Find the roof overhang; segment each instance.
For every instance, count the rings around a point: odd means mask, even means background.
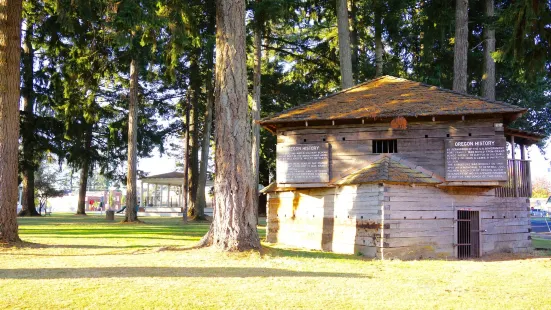
[[[369,117],[365,118],[346,118],[324,119],[312,119],[292,121],[276,120],[260,120],[256,122],[274,135],[279,128],[299,128],[324,126],[332,126],[355,125],[363,124],[386,123],[390,126],[390,122],[397,117],[376,117],[374,118]],[[488,119],[490,117],[496,117],[496,113],[481,113],[475,114],[463,113],[461,114],[425,115],[407,116],[402,116],[409,122],[421,122],[444,121]],[[504,122],[507,124],[522,116],[523,113],[500,113],[498,117],[502,117]]]
[[[514,141],[519,144],[526,145],[530,145],[535,144],[546,138],[546,136],[541,134],[536,133],[507,127],[504,131],[507,141],[511,142],[511,137],[514,137]]]

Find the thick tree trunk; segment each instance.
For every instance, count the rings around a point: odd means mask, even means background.
[[[337,18],[338,26],[339,48],[340,69],[341,73],[341,87],[344,89],[352,87],[354,84],[353,80],[352,63],[350,45],[350,39],[349,20],[348,11],[347,0],[337,0]]]
[[[358,24],[357,18],[358,12],[358,8],[355,0],[351,0],[351,6],[350,23],[352,27],[351,36],[351,57],[353,73],[354,83],[358,81],[359,77],[359,54],[358,47],[359,43]]]
[[[207,178],[207,172],[209,156],[211,130],[212,124],[212,113],[214,101],[213,73],[214,69],[214,42],[208,42],[206,45],[205,55],[207,63],[207,71],[205,85],[206,86],[207,98],[205,113],[204,117],[205,121],[203,132],[203,138],[201,148],[201,155],[196,202],[195,206],[197,207],[198,213],[202,212],[204,217],[204,211],[206,207],[206,199],[205,190]],[[214,11],[212,15],[209,19],[209,24],[207,27],[207,33],[214,35],[215,29]]]
[[[190,84],[192,92],[191,100],[192,108],[191,133],[189,160],[189,182],[190,186],[189,199],[189,210],[188,212],[191,218],[196,219],[204,219],[204,210],[199,210],[195,204],[197,195],[199,170],[199,119],[199,101],[201,94],[201,77],[199,73],[200,68],[199,67],[200,49],[195,49],[191,58],[190,65],[190,69],[191,73],[190,78]]]
[[[137,204],[137,142],[138,120],[138,69],[136,60],[132,58],[130,66],[129,113],[128,114],[128,155],[127,184],[125,222],[134,222],[138,221],[136,209]]]
[[[34,173],[37,168],[34,161],[34,151],[33,138],[34,132],[32,122],[34,115],[34,92],[33,88],[34,80],[34,51],[32,46],[33,26],[27,20],[23,49],[23,56],[22,61],[23,67],[22,71],[23,77],[23,85],[21,91],[21,95],[23,107],[25,114],[25,128],[22,132],[22,147],[24,162],[22,174],[22,209],[18,215],[21,216],[39,216],[35,204],[35,190],[34,181],[35,183]]]
[[[496,80],[495,63],[491,53],[495,52],[495,31],[492,24],[491,26],[489,23],[484,26],[483,35],[484,58],[483,65],[482,90],[482,96],[486,98],[491,100],[495,100],[495,92]],[[485,0],[485,14],[488,21],[494,17],[494,0]]]
[[[378,77],[383,75],[383,52],[382,33],[383,29],[382,22],[382,10],[381,5],[379,1],[374,1],[374,18],[375,40],[376,76]]]
[[[254,206],[256,206],[255,213],[256,218],[258,218],[258,199],[259,193],[258,189],[259,179],[260,142],[260,125],[256,122],[260,119],[261,103],[260,104],[261,96],[261,76],[262,54],[262,26],[259,21],[254,34],[254,43],[255,47],[254,60],[253,94],[252,109],[252,157],[253,181],[255,185],[254,189],[253,202]]]
[[[453,90],[458,92],[465,93],[467,92],[467,68],[468,46],[468,0],[456,0],[455,25],[454,63],[454,69]]]
[[[85,201],[87,189],[91,160],[89,156],[86,156],[83,161],[81,168],[80,178],[79,193],[79,197],[77,209],[77,215],[86,215],[85,207],[87,202]],[[85,134],[85,151],[88,152],[91,148],[92,139],[93,131],[92,133],[93,125],[88,125],[88,128]]]
[[[21,22],[22,0],[0,0],[0,158],[2,162],[0,166],[0,243],[12,243],[20,241],[18,233],[17,215],[18,189],[18,158],[19,136],[19,104],[20,88]]]
[[[245,12],[245,0],[217,0],[216,71],[215,95],[216,101],[215,107],[216,127],[215,137],[216,153],[215,201],[214,217],[209,233],[203,238],[201,245],[213,245],[220,249],[228,251],[241,251],[260,248],[260,242],[256,226],[255,207],[253,203],[254,187],[251,168],[251,155],[250,124],[248,112],[247,92]]]

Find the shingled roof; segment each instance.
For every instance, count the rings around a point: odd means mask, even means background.
[[[388,183],[423,184],[438,184],[443,182],[443,179],[430,171],[404,160],[395,155],[383,154],[377,159],[367,166],[352,173],[336,182],[339,185],[347,185],[369,183],[377,183],[384,182]]]
[[[321,120],[368,119],[429,116],[481,114],[515,114],[525,112],[526,109],[505,103],[463,94],[449,90],[425,84],[391,76],[383,76],[312,102],[287,110],[259,121],[260,124],[265,126],[288,122]]]

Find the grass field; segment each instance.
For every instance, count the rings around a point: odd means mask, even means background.
[[[529,256],[502,256],[473,261],[453,261],[438,260],[416,261],[386,261],[368,260],[361,257],[286,249],[265,245],[263,254],[253,253],[225,254],[210,249],[188,250],[165,250],[167,248],[192,246],[206,231],[208,224],[184,224],[178,219],[162,219],[146,218],[144,225],[128,225],[105,222],[102,217],[92,216],[55,215],[51,217],[20,219],[20,236],[31,244],[18,248],[0,248],[0,308],[37,309],[153,309],[193,308],[266,309],[367,309],[417,309],[434,308],[457,309],[551,309],[551,253],[539,252]],[[542,244],[551,246],[551,241],[537,240]]]

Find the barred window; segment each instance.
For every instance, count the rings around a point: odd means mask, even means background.
[[[373,140],[372,143],[372,153],[396,153],[398,152],[397,147],[397,141],[396,139],[392,139],[390,140]]]

